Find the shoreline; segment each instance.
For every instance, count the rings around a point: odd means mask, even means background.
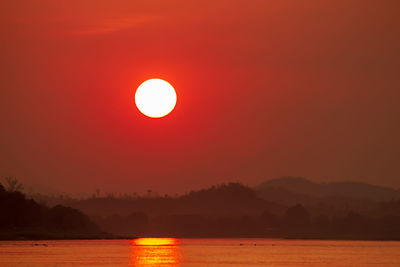
[[[109,239],[107,240],[120,239],[133,239],[138,237],[133,236],[129,236],[117,235],[106,233],[87,234],[81,233],[60,233],[48,232],[44,233],[22,232],[7,232],[9,233],[2,232],[0,235],[0,241],[25,241],[48,240],[104,240]]]
[[[40,241],[73,240],[130,240],[138,238],[145,238],[145,236],[124,236],[108,234],[55,234],[54,233],[47,235],[39,236],[27,234],[28,235],[14,236],[11,235],[7,236],[0,234],[0,241]],[[147,236],[147,238],[166,238],[189,239],[260,239],[283,240],[304,240],[327,241],[374,241],[391,242],[395,242],[400,241],[400,239],[378,238],[361,238],[335,237],[337,238],[329,237],[263,237],[257,237],[253,236],[245,237],[242,236],[238,237],[188,237],[181,236],[179,237],[173,236]]]

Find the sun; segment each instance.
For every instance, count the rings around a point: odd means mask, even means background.
[[[149,117],[154,118],[160,118],[165,116],[169,114],[174,108],[176,104],[177,100],[177,96],[175,91],[173,87],[167,82],[161,79],[156,78],[147,80],[140,85],[137,89],[135,95],[135,101],[136,105],[140,112]]]

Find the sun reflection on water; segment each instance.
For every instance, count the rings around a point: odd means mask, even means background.
[[[166,266],[173,267],[178,266],[179,258],[179,252],[178,243],[177,239],[173,238],[139,238],[133,240],[131,244],[131,260],[129,266]]]

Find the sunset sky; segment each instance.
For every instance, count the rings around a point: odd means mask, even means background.
[[[14,175],[36,191],[67,192],[93,192],[97,187],[103,191],[124,192],[142,192],[148,189],[164,193],[183,192],[229,181],[238,181],[248,185],[255,185],[267,179],[285,175],[302,176],[317,181],[351,180],[400,187],[400,4],[399,0],[279,1],[254,0],[248,1],[228,0],[198,1],[132,0],[38,1],[26,0],[5,1],[0,2],[0,177]],[[170,115],[160,119],[151,119],[140,113],[134,103],[134,91],[145,79],[163,78],[174,86],[178,97],[176,108]]]

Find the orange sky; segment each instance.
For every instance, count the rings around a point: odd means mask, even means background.
[[[4,1],[0,1],[0,81],[0,176],[14,175],[38,190],[75,192],[90,191],[99,188],[105,191],[142,192],[149,189],[161,192],[180,192],[227,181],[239,181],[249,185],[282,175],[305,176],[317,181],[354,180],[400,187],[400,128],[399,124],[400,70],[400,5],[397,0],[289,1],[237,1],[233,0],[195,1],[107,1],[103,0],[79,1]],[[138,112],[133,103],[134,91],[141,82],[152,77],[164,78],[175,87],[179,98],[176,108],[168,117],[156,120],[145,117]]]

